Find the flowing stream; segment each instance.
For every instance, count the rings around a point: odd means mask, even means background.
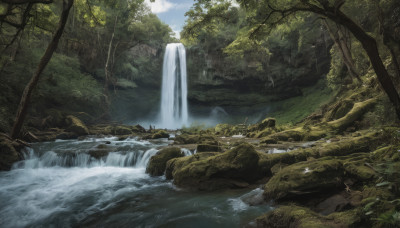
[[[261,201],[262,189],[248,190],[232,190],[212,192],[196,192],[179,189],[163,177],[151,177],[145,173],[145,167],[151,156],[157,153],[159,147],[167,145],[169,141],[142,141],[135,139],[128,139],[120,142],[115,138],[93,138],[82,141],[68,140],[33,144],[33,148],[25,150],[26,160],[16,163],[10,172],[0,172],[0,227],[138,227],[239,227],[248,225],[251,220],[268,211],[270,207],[264,204],[256,205]],[[91,152],[99,149],[111,151],[103,157],[97,159],[91,156]],[[186,149],[185,154],[191,155]]]

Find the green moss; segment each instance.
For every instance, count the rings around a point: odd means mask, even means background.
[[[342,130],[346,129],[346,128],[352,124],[358,119],[374,105],[376,104],[377,100],[376,98],[371,98],[373,99],[369,99],[362,102],[355,103],[351,110],[343,117],[339,119],[329,122],[328,123],[329,126],[335,129]]]
[[[344,138],[337,142],[323,144],[319,150],[320,156],[340,156],[347,155],[352,153],[361,152],[369,152],[373,150],[380,144],[383,142],[383,135],[379,131],[373,130],[367,130],[369,131],[364,131],[358,132],[362,135],[357,137]]]
[[[291,98],[278,102],[271,102],[270,105],[272,112],[268,113],[269,116],[276,118],[277,123],[281,125],[281,124],[292,123],[296,123],[300,121],[309,115],[316,110],[322,105],[327,103],[331,99],[333,92],[328,88],[324,85],[325,81],[321,79],[315,86],[307,88],[302,90],[304,96],[299,96]]]
[[[198,153],[191,156],[182,157],[169,160],[166,165],[166,178],[169,179],[173,179],[173,177],[177,171],[181,169],[182,167],[187,165],[193,162],[203,160],[210,157],[220,154],[221,153],[209,152],[205,152],[201,153]]]
[[[79,119],[77,117],[70,115],[66,117],[66,121],[69,126],[66,130],[77,134],[80,135],[88,135],[89,133],[89,131],[85,124]]]
[[[265,129],[256,133],[255,133],[254,137],[257,138],[261,138],[271,135],[271,134],[277,132],[274,129],[268,128],[266,129]]]
[[[335,227],[339,227],[339,225],[342,227],[357,227],[360,222],[361,224],[362,216],[362,212],[361,208],[356,208],[354,209],[341,212],[336,212],[331,214],[325,217],[329,220],[333,220],[338,226]]]
[[[180,134],[182,135],[177,135],[174,140],[174,144],[196,144],[208,142],[208,144],[214,144],[212,145],[218,144],[218,143],[214,137],[210,135],[196,135],[184,134]],[[209,143],[212,142],[214,143]]]
[[[341,161],[328,157],[305,162],[301,162],[285,167],[271,178],[264,187],[264,194],[267,199],[280,199],[288,196],[313,192],[321,192],[327,189],[335,188],[341,183],[341,179],[344,175],[344,169]]]
[[[210,157],[203,160],[195,161],[186,165],[175,171],[173,176],[175,184],[179,186],[211,190],[225,187],[238,186],[242,186],[248,183],[256,180],[261,177],[257,167],[259,156],[252,146],[248,144],[241,144],[241,145],[219,155]]]
[[[323,228],[327,227],[331,228],[338,227],[357,227],[361,220],[361,209],[354,209],[342,212],[338,212],[325,216],[318,214],[307,208],[295,205],[288,205],[286,206],[282,206],[272,211],[261,216],[256,219],[257,227],[288,227],[311,228],[309,227],[318,228]]]
[[[133,131],[131,132],[138,133],[144,133],[146,132],[145,127],[144,129],[141,125],[137,124],[139,125],[132,126],[129,128]]]
[[[217,124],[214,130],[216,135],[230,136],[234,134],[234,126],[229,124]]]
[[[156,139],[165,138],[169,138],[169,134],[164,130],[159,130],[154,133],[150,135],[144,136],[143,139]]]
[[[115,135],[127,135],[132,134],[132,132],[130,128],[123,126],[117,126],[115,127],[114,127],[113,131]]]
[[[314,141],[322,138],[325,137],[330,134],[328,129],[327,129],[322,126],[319,126],[315,127],[311,127],[307,128],[301,127],[294,128],[271,134],[268,134],[267,138],[262,141],[268,143],[267,139],[271,139],[274,141]]]
[[[371,159],[372,159],[376,161],[398,161],[400,160],[399,153],[400,148],[397,146],[388,146],[378,149],[372,153],[371,154]]]
[[[166,165],[168,161],[174,158],[182,157],[184,156],[180,148],[174,147],[169,147],[161,150],[155,155],[151,157],[149,162],[146,168],[146,173],[148,173],[153,176],[159,176],[163,175],[165,170],[166,170]]]

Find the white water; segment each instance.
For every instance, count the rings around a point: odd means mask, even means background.
[[[114,138],[79,140],[61,140],[53,142],[35,144],[32,149],[26,150],[26,160],[15,164],[13,170],[6,172],[0,172],[0,227],[158,227],[162,226],[173,227],[241,227],[251,220],[270,209],[268,205],[252,206],[254,200],[258,202],[257,197],[252,196],[254,191],[247,193],[242,190],[217,192],[208,194],[184,191],[178,189],[163,177],[151,177],[145,173],[145,167],[151,156],[157,152],[157,147],[167,145],[168,141],[140,141],[136,139],[129,139],[122,141],[118,141]],[[108,147],[113,149],[111,153],[99,159],[91,158],[87,152],[106,142]],[[192,155],[191,151],[182,149],[184,155]],[[247,200],[249,194],[252,200]]]
[[[183,43],[171,43],[167,45],[163,65],[162,85],[161,102],[161,121],[160,126],[161,128],[174,129],[180,128],[187,124],[188,118],[187,89],[186,53]]]

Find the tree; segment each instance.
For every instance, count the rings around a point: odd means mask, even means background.
[[[242,8],[246,9],[247,19],[249,25],[247,29],[250,37],[254,39],[259,39],[268,35],[275,28],[281,24],[286,23],[292,19],[297,15],[303,13],[312,13],[343,27],[349,31],[361,44],[367,55],[376,74],[381,86],[389,98],[395,109],[398,117],[400,120],[400,97],[388,72],[380,56],[376,39],[370,35],[359,25],[341,10],[347,1],[345,0],[289,0],[285,1],[271,0],[266,0],[262,1],[256,0],[237,0]],[[213,11],[209,9],[206,12],[196,16],[196,23],[192,23],[194,29],[201,22],[205,23],[219,17]],[[198,3],[206,7],[210,7],[211,2],[216,2],[209,0],[198,0]],[[219,9],[219,6],[214,8]],[[224,2],[223,0],[217,2]]]
[[[59,41],[63,33],[68,17],[71,8],[73,4],[74,0],[63,0],[63,5],[62,12],[60,18],[58,27],[55,33],[44,54],[41,59],[37,68],[34,74],[29,82],[25,88],[24,92],[23,92],[17,112],[14,124],[11,131],[10,136],[14,139],[18,137],[20,133],[23,123],[27,114],[28,106],[29,105],[32,93],[38,82],[41,74],[44,70],[51,59],[54,52],[57,48]]]

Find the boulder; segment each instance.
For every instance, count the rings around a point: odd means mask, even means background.
[[[174,144],[200,144],[205,142],[209,142],[206,144],[214,144],[218,145],[218,143],[217,141],[213,136],[209,135],[194,135],[186,134],[182,134],[180,135],[176,135],[174,140]],[[210,142],[214,142],[215,143],[210,143]]]
[[[68,125],[66,131],[76,133],[74,134],[81,135],[87,135],[89,134],[89,130],[88,129],[82,121],[76,117],[74,116],[70,115],[66,117],[66,122]]]
[[[132,134],[132,130],[128,127],[124,126],[115,126],[113,130],[114,135],[128,135]]]
[[[217,124],[215,128],[214,127],[215,134],[219,135],[230,136],[234,134],[233,129],[234,126],[227,124]]]
[[[174,158],[183,157],[184,155],[181,151],[181,149],[176,147],[168,147],[161,150],[155,155],[151,157],[146,169],[146,173],[148,173],[152,176],[159,176],[163,175],[166,169],[167,162],[172,159]]]
[[[307,208],[295,205],[289,205],[287,206],[282,206],[267,213],[260,217],[256,218],[256,223],[257,227],[279,228],[286,227],[310,228],[329,227],[360,227],[360,224],[362,216],[362,210],[356,209],[340,212],[333,213],[328,216],[324,216],[317,213]]]
[[[249,131],[262,131],[268,128],[274,128],[276,125],[276,120],[273,118],[266,118],[260,123],[253,125],[249,128]]]
[[[99,158],[106,157],[112,150],[113,149],[106,145],[107,143],[105,144],[100,144],[94,148],[88,151],[88,154],[92,157],[96,158],[97,159],[101,159]]]
[[[150,135],[144,136],[143,139],[153,139],[168,138],[170,137],[168,133],[166,131],[162,130],[159,130],[154,133]]]
[[[212,190],[230,187],[244,187],[253,182],[261,178],[258,167],[259,154],[255,151],[254,147],[246,143],[232,149],[219,155],[209,157],[202,160],[192,162],[179,168],[175,167],[173,174],[174,182],[177,186],[184,187],[193,188],[201,190]]]
[[[336,194],[332,196],[331,196],[318,204],[316,207],[316,211],[323,215],[327,215],[331,214],[335,212],[339,212],[346,208],[350,206],[350,201],[340,194]]]
[[[106,127],[105,127],[102,133],[114,135],[128,135],[132,134],[132,129],[126,126],[108,126]]]
[[[165,174],[167,179],[173,179],[173,177],[177,171],[181,169],[182,167],[187,165],[193,162],[207,159],[208,158],[217,155],[221,153],[211,152],[203,152],[201,153],[197,153],[191,156],[176,158],[169,160],[166,165],[166,170]]]
[[[146,131],[146,129],[140,125],[138,124],[136,125],[131,127],[132,132],[137,133],[145,133]]]
[[[345,170],[341,161],[330,157],[312,160],[312,161],[299,162],[283,168],[272,177],[264,186],[264,196],[268,199],[278,200],[295,196],[315,193],[319,193],[336,188],[343,188],[344,186],[342,180],[345,174]]]

